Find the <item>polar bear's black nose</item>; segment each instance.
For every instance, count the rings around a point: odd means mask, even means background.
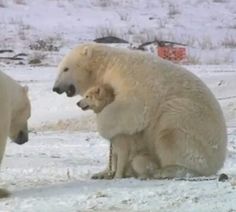
[[[20,145],[21,145],[27,142],[28,140],[28,132],[20,131],[15,141],[14,142]]]
[[[81,107],[81,101],[80,101],[76,103],[78,107]]]
[[[59,87],[53,87],[53,92],[55,92],[59,94],[62,94],[63,93]]]

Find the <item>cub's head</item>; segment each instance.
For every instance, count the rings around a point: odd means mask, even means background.
[[[11,140],[18,144],[23,144],[28,141],[28,126],[27,122],[30,117],[31,113],[31,107],[30,102],[28,96],[28,87],[23,87],[19,86],[19,91],[16,98],[12,104],[14,104],[13,107],[12,117],[10,125],[10,134],[9,136]]]
[[[105,85],[97,86],[93,87],[86,92],[83,99],[78,102],[77,104],[82,110],[86,110],[90,109],[97,113],[101,112],[104,108],[105,107],[112,102],[113,102],[115,97],[113,88],[111,86],[104,84]]]
[[[53,91],[59,94],[66,93],[69,98],[78,94],[83,95],[86,90],[94,85],[98,79],[99,74],[97,73],[98,65],[94,64],[102,62],[98,58],[96,52],[98,48],[99,44],[94,44],[84,44],[77,47],[71,50],[63,59],[60,63],[58,67],[59,72],[56,80],[53,87]]]

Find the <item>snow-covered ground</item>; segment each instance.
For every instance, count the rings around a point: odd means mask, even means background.
[[[113,35],[123,38],[134,44],[138,44],[156,39],[179,42],[187,44],[188,58],[188,63],[199,64],[236,64],[236,7],[235,0],[140,0],[49,0],[0,0],[0,49],[10,48],[14,50],[18,53],[23,51],[30,55],[30,60],[33,58],[39,58],[45,61],[45,57],[50,60],[50,64],[56,64],[55,58],[51,55],[61,55],[66,49],[71,48],[81,42],[93,40],[98,37]],[[51,50],[50,54],[46,51]]]
[[[236,99],[235,95],[236,85],[236,66],[188,66],[186,67],[200,77],[212,90],[221,103],[227,121],[229,142],[228,149],[228,156],[224,168],[220,171],[228,174],[231,178],[229,182],[220,182],[216,180],[191,182],[187,181],[167,180],[152,180],[142,181],[135,179],[109,180],[90,180],[91,175],[105,168],[108,158],[108,144],[96,131],[94,116],[91,112],[82,112],[75,104],[80,97],[68,98],[64,95],[57,95],[51,91],[56,74],[56,67],[42,67],[12,66],[0,68],[5,72],[30,88],[29,92],[32,103],[32,116],[30,120],[30,141],[22,146],[12,143],[8,144],[4,160],[1,169],[1,187],[6,187],[13,193],[9,199],[0,200],[0,212],[35,212],[48,211],[53,212],[82,211],[202,211],[208,212],[236,211],[235,201],[236,197],[236,157]]]
[[[0,172],[1,180],[0,187],[6,187],[13,193],[9,199],[0,200],[0,212],[24,212],[111,211],[198,211],[215,212],[236,211],[236,145],[236,10],[235,0],[85,0],[0,0],[0,50],[7,49],[13,49],[14,53],[0,54],[0,68],[23,84],[27,84],[30,88],[30,98],[32,102],[32,116],[30,120],[30,141],[22,146],[9,142]],[[98,37],[111,35],[117,36],[127,40],[133,44],[138,44],[155,39],[174,41],[187,44],[188,64],[215,64],[211,66],[207,65],[185,66],[200,77],[212,90],[223,108],[228,128],[228,156],[224,167],[220,172],[224,172],[231,176],[231,181],[222,183],[216,180],[195,182],[168,180],[141,181],[134,179],[110,180],[91,180],[90,175],[105,168],[108,158],[108,144],[96,131],[93,112],[82,112],[75,104],[80,97],[68,98],[63,95],[57,95],[51,91],[56,74],[56,66],[63,55],[70,49],[79,43],[92,40]],[[13,66],[20,61],[13,62],[1,58],[22,52],[28,53],[21,65]],[[40,66],[36,67],[28,66],[29,63]]]

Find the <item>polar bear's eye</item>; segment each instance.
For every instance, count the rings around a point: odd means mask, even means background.
[[[66,69],[65,67],[63,71],[66,72],[70,69],[66,67]]]

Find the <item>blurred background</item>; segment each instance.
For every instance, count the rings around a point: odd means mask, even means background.
[[[158,54],[158,43],[152,41],[165,41],[174,42],[171,47],[178,48],[184,48],[180,54],[184,54],[177,61],[186,64],[236,64],[236,5],[235,0],[137,0],[21,0],[0,0],[0,49],[9,49],[14,50],[14,54],[23,53],[27,54],[27,59],[25,63],[36,64],[47,64],[52,65],[57,64],[58,60],[66,51],[79,43],[109,36],[119,38],[127,42],[119,45],[136,48],[145,43],[150,41],[150,45],[145,45],[145,50],[158,55],[163,55],[163,49]],[[168,55],[174,52],[167,52]]]

